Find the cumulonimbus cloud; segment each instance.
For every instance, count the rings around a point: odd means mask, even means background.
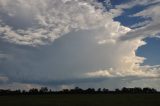
[[[36,83],[52,82],[59,81],[62,85],[65,80],[73,82],[76,82],[76,78],[80,81],[82,81],[78,79],[97,78],[103,77],[107,78],[124,77],[128,76],[139,77],[152,77],[156,78],[159,77],[159,72],[157,71],[153,71],[151,67],[143,66],[139,65],[144,61],[145,57],[140,57],[136,55],[136,50],[145,43],[142,39],[149,36],[143,36],[153,31],[153,36],[159,31],[156,29],[151,30],[149,26],[142,28],[133,30],[127,27],[122,25],[118,22],[113,19],[116,16],[113,11],[104,11],[102,5],[94,0],[0,0],[0,40],[5,41],[4,46],[6,42],[12,45],[16,45],[16,47],[11,46],[6,49],[0,50],[3,51],[8,52],[8,54],[13,55],[11,59],[7,59],[0,64],[3,69],[0,73],[3,73],[10,81],[23,83],[30,82]],[[45,47],[40,45],[46,44],[51,44]],[[27,47],[22,48],[25,44]],[[148,32],[147,27],[150,29]],[[17,44],[22,47],[18,47]]]

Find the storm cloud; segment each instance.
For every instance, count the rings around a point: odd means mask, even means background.
[[[62,86],[79,85],[85,87],[87,83],[94,87],[98,87],[101,81],[102,86],[111,84],[112,87],[117,87],[122,84],[127,85],[129,79],[132,78],[131,82],[138,79],[155,78],[159,78],[159,70],[157,66],[155,71],[149,66],[143,66],[139,65],[146,59],[143,57],[136,56],[136,50],[141,46],[146,44],[143,40],[147,34],[152,34],[152,36],[156,36],[159,31],[153,27],[151,25],[156,25],[152,23],[144,28],[132,29],[123,25],[119,22],[114,20],[115,15],[113,12],[104,10],[103,5],[93,0],[21,0],[0,0],[0,82],[4,82],[0,87],[7,87],[7,83],[11,87],[12,83],[24,89],[25,84],[37,85]],[[140,13],[134,16],[142,16],[145,12]],[[118,12],[123,10],[119,7],[117,7]],[[120,80],[120,84],[117,84]]]

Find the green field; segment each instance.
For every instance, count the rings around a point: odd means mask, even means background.
[[[83,95],[77,94],[68,94],[64,95],[48,95],[30,96],[0,96],[0,106],[160,106],[160,94],[121,94],[115,94],[117,95],[109,94],[101,94],[87,95],[81,94]]]

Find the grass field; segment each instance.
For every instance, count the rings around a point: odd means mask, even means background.
[[[65,95],[48,95],[30,96],[0,96],[0,106],[160,106],[160,94],[144,94],[146,95],[140,94],[115,94],[117,95],[109,94],[101,94],[89,95],[71,94]]]

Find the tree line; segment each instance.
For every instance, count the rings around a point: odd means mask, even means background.
[[[152,88],[141,88],[137,87],[133,88],[128,88],[124,87],[121,89],[110,90],[105,88],[101,89],[103,88],[98,88],[96,91],[94,88],[82,89],[78,87],[76,87],[73,89],[65,89],[58,91],[54,91],[50,89],[49,89],[46,87],[41,87],[40,89],[34,88],[31,89],[27,91],[25,90],[13,90],[7,89],[9,90],[0,89],[0,95],[37,95],[52,94],[121,94],[125,93],[134,94],[146,94],[159,93],[156,89]]]

